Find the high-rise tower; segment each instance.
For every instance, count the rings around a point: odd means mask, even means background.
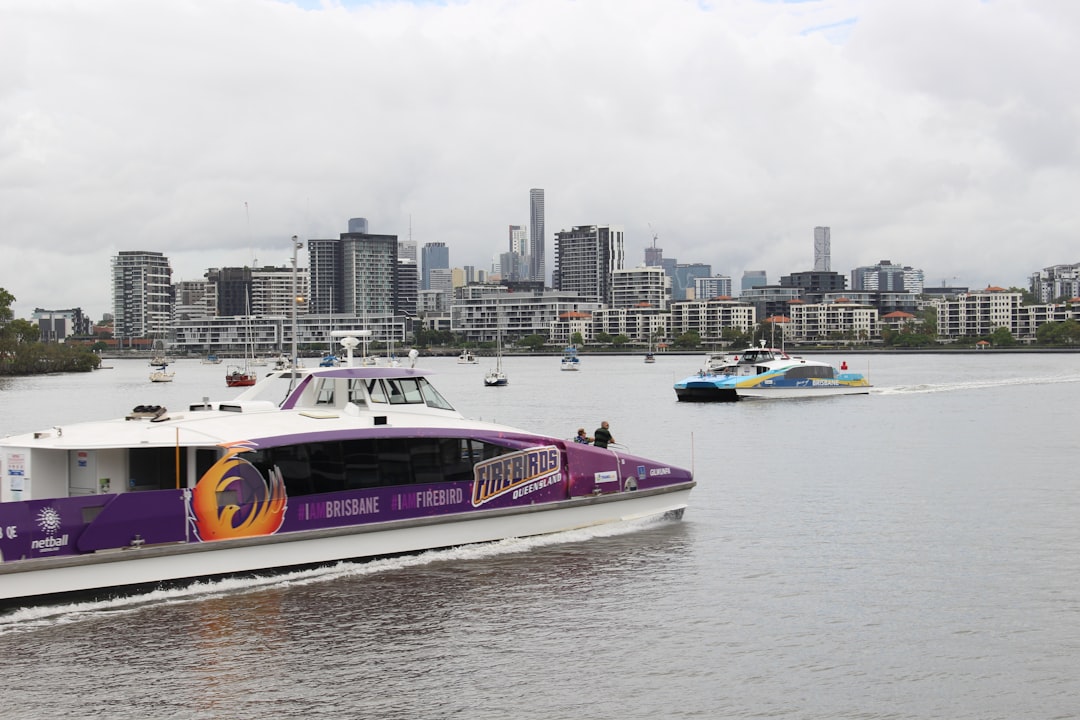
[[[831,270],[830,244],[830,227],[814,227],[814,271],[824,271],[826,272]]]
[[[620,226],[593,225],[589,226],[575,226],[571,230],[556,233],[555,262],[555,274],[558,279],[558,290],[576,292],[591,301],[610,304],[612,300],[612,279],[614,271],[623,268],[624,256],[624,229]]]
[[[449,269],[449,249],[443,242],[430,242],[423,245],[421,249],[421,290],[432,290],[431,279],[431,272],[435,269]]]
[[[343,281],[342,285],[343,311],[355,316],[372,315],[388,315],[394,312],[398,286],[397,265],[397,236],[366,233],[345,233],[340,236],[343,248]]]
[[[530,223],[529,230],[530,236],[529,245],[530,279],[542,283],[546,282],[545,245],[544,235],[545,229],[545,206],[544,189],[532,188],[530,192]]]
[[[120,340],[127,338],[166,338],[171,324],[174,294],[171,279],[171,267],[168,259],[161,252],[147,251],[121,251],[112,260],[114,335]]]

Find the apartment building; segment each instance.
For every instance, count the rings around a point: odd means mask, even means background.
[[[697,333],[703,343],[710,344],[721,343],[724,329],[735,329],[743,333],[749,332],[757,322],[757,311],[753,304],[729,298],[714,298],[705,300],[694,300],[672,303],[669,327],[669,337],[674,338],[690,332]]]

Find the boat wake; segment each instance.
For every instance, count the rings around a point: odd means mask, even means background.
[[[880,387],[872,389],[872,394],[884,395],[903,394],[920,394],[988,389],[1005,387],[1075,383],[1080,381],[1080,376],[1068,376],[1019,378],[1006,378],[991,380],[977,380],[965,382],[955,382],[936,384],[924,384],[889,387]]]
[[[422,552],[418,554],[366,561],[347,561],[328,566],[255,577],[233,577],[207,581],[194,581],[188,585],[97,600],[17,608],[0,615],[0,636],[43,628],[61,626],[100,616],[103,612],[112,614],[136,612],[145,608],[204,601],[229,595],[332,581],[344,578],[360,577],[429,565],[440,562],[473,561],[513,554],[561,544],[584,542],[601,538],[621,536],[670,521],[658,516],[631,520],[537,536],[505,539],[498,541]]]

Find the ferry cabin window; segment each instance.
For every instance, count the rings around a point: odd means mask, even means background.
[[[834,377],[833,367],[827,366],[797,366],[789,369],[785,374],[786,379],[796,379],[825,378],[830,379]]]
[[[426,379],[421,377],[416,379],[425,401],[428,406],[441,409],[454,410],[450,404]]]
[[[372,379],[367,382],[367,389],[373,403],[384,403],[388,402],[384,387],[381,381],[377,379]]]
[[[439,409],[454,410],[449,402],[423,377],[407,378],[372,379],[367,381],[367,389],[373,403],[408,404],[422,404]]]
[[[172,447],[162,447],[160,448],[133,448],[128,451],[128,474],[127,491],[173,489],[177,487],[176,467],[177,451]],[[180,487],[187,487],[187,452],[180,450]]]
[[[319,378],[315,393],[316,401],[316,405],[325,405],[334,406],[334,380],[327,378]]]
[[[277,467],[282,474],[288,495],[293,496],[381,487],[472,480],[474,463],[510,452],[510,448],[467,438],[380,438],[319,442],[265,449],[243,455],[266,477],[271,468]]]
[[[366,407],[366,398],[363,385],[363,380],[355,379],[348,380],[348,398],[349,402],[361,406]]]

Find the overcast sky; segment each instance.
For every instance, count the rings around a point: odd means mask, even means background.
[[[831,269],[842,273],[886,259],[925,270],[927,285],[1025,286],[1028,275],[1048,265],[1080,262],[1080,3],[1073,0],[712,0],[469,0],[442,2],[319,2],[315,0],[3,0],[0,13],[0,285],[17,297],[16,318],[34,309],[80,306],[95,319],[111,311],[110,258],[121,250],[157,250],[171,257],[174,279],[198,279],[211,266],[290,263],[290,237],[336,237],[353,217],[367,217],[373,232],[448,243],[452,265],[485,267],[507,246],[507,225],[529,223],[529,188],[545,188],[549,274],[554,232],[579,224],[621,224],[626,229],[626,265],[639,265],[655,233],[666,257],[709,264],[738,283],[744,269],[767,270],[769,281],[813,266],[813,227],[831,226]]]

